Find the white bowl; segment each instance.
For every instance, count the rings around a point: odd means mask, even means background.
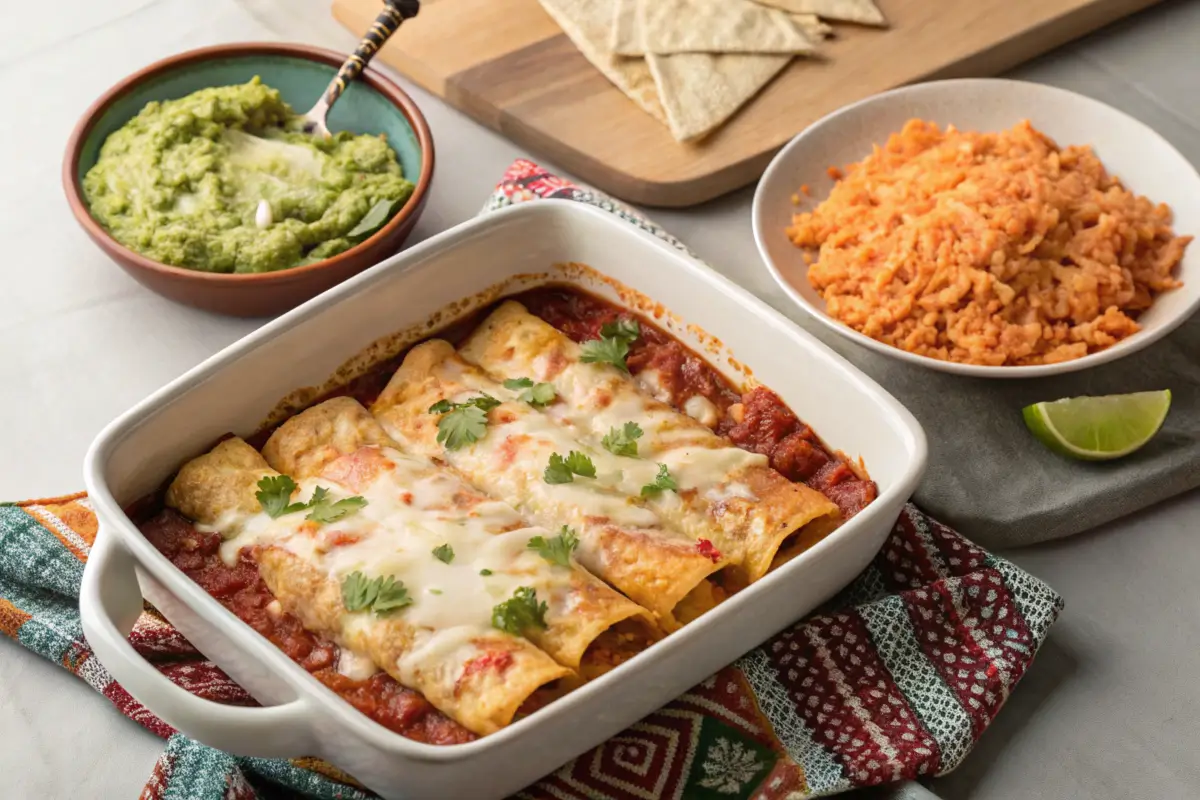
[[[1130,190],[1173,208],[1175,233],[1200,237],[1200,174],[1176,149],[1149,127],[1104,103],[1066,90],[1034,83],[997,79],[965,79],[933,82],[904,87],[863,100],[824,117],[794,138],[771,162],[756,190],[752,213],[753,231],[760,254],[782,289],[811,317],[845,337],[885,355],[941,371],[978,377],[1001,378],[1039,377],[1080,370],[1119,359],[1145,347],[1171,332],[1200,307],[1200,240],[1189,246],[1176,274],[1184,286],[1159,296],[1139,320],[1142,330],[1110,348],[1072,361],[1038,366],[981,366],[942,361],[904,351],[873,339],[828,316],[823,299],[809,283],[802,253],[784,234],[795,208],[790,199],[804,183],[812,190],[812,206],[826,197],[835,183],[825,170],[859,161],[914,117],[965,130],[999,131],[1026,119],[1061,146],[1090,144],[1111,174],[1118,176]]]

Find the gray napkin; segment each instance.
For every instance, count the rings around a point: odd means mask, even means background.
[[[987,548],[1014,547],[1075,534],[1200,486],[1200,314],[1193,317],[1172,335],[1140,352],[1104,366],[1052,378],[1028,380],[972,379],[933,371],[870,352],[800,318],[798,313],[789,315],[879,382],[917,417],[929,440],[929,468],[913,499],[925,511]],[[1114,394],[1167,388],[1172,392],[1172,408],[1160,433],[1140,451],[1117,461],[1093,463],[1070,460],[1048,451],[1026,430],[1020,411],[1026,404],[1072,396]]]

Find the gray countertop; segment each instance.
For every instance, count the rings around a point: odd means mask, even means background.
[[[79,490],[83,452],[97,430],[133,402],[256,326],[175,306],[140,288],[106,260],[72,221],[59,185],[60,158],[71,127],[84,108],[110,85],[143,64],[183,49],[226,40],[297,39],[347,50],[354,41],[331,20],[325,0],[68,0],[59,4],[0,2],[0,78],[6,88],[6,106],[24,111],[21,124],[0,123],[0,241],[4,242],[8,302],[0,319],[0,419],[6,420],[0,459],[0,499],[17,499]],[[1078,537],[1004,554],[1061,591],[1068,607],[1031,670],[964,766],[931,786],[944,799],[1195,797],[1200,783],[1200,696],[1193,676],[1200,672],[1200,596],[1199,493],[1193,493]],[[8,798],[136,798],[163,743],[117,713],[106,700],[66,672],[4,640],[0,642],[0,769]],[[1070,88],[1104,100],[1149,123],[1194,161],[1200,161],[1200,0],[1173,0],[1015,71],[1015,76]],[[425,238],[472,215],[509,161],[528,154],[420,91],[410,88],[430,120],[440,157],[431,199],[414,238]],[[750,231],[748,189],[694,210],[651,213],[702,257],[779,308],[788,307],[756,255]]]

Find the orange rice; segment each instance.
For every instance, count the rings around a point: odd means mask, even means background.
[[[1136,318],[1158,294],[1182,285],[1171,276],[1191,238],[1173,235],[1171,209],[1129,192],[1085,145],[1062,149],[1026,121],[1000,133],[972,133],[912,120],[862,161],[849,167],[828,198],[811,212],[796,214],[786,233],[795,245],[818,252],[808,272],[810,282],[823,295],[829,315],[872,338],[910,352],[943,360],[982,365],[1035,365],[1075,359],[1103,349],[1140,330]]]

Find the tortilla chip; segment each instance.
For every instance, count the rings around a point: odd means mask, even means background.
[[[753,0],[760,4],[795,14],[814,14],[824,19],[878,26],[887,26],[886,19],[872,0]]]
[[[683,53],[753,53],[800,54],[814,52],[815,46],[787,13],[745,0],[620,0],[614,23],[613,49],[618,54],[630,56],[652,54],[665,55]]]
[[[667,116],[657,94],[656,83],[645,60],[616,55],[610,47],[617,0],[540,0],[542,6],[581,52],[601,73],[639,106],[660,121],[667,122]]]
[[[684,53],[671,55],[651,54],[645,57],[655,81],[672,135],[681,142],[699,139],[718,127],[754,96],[792,60],[790,55],[765,55]]]
[[[792,20],[796,25],[811,41],[818,42],[832,36],[834,31],[833,27],[823,22],[814,14],[791,14]]]
[[[614,53],[629,55],[643,55],[641,42],[640,29],[638,22],[638,0],[614,0],[614,17],[612,23],[612,33],[609,44]]]

